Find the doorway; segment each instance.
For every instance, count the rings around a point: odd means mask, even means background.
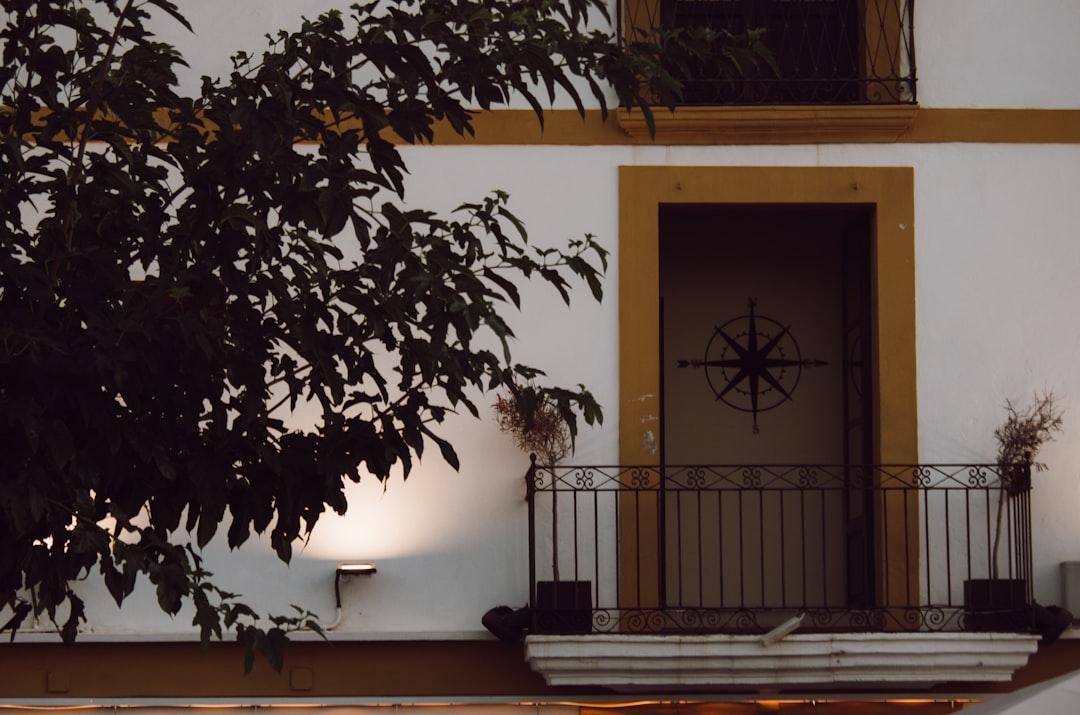
[[[667,607],[740,609],[755,608],[850,607],[873,601],[868,493],[859,467],[872,462],[870,339],[871,211],[863,205],[661,205],[659,213],[659,264],[661,380],[660,459],[664,476],[662,591]]]

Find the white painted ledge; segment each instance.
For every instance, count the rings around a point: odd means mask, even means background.
[[[526,661],[551,685],[605,686],[620,689],[745,686],[842,685],[869,687],[886,684],[929,687],[938,683],[1008,681],[1038,647],[1038,636],[1022,634],[976,633],[847,633],[839,634],[793,634],[767,647],[759,636],[733,635],[694,636],[598,634],[572,635],[529,635],[526,640]]]

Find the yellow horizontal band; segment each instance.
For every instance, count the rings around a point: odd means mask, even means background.
[[[435,143],[443,145],[530,145],[725,144],[729,145],[874,142],[879,143],[945,143],[958,142],[1040,144],[1053,143],[1080,143],[1080,110],[1056,109],[968,109],[924,108],[907,105],[858,105],[817,107],[684,107],[672,113],[660,108],[655,110],[656,137],[649,138],[641,111],[612,111],[605,121],[598,110],[589,110],[583,119],[575,110],[549,110],[542,129],[531,110],[496,110],[477,114],[474,119],[476,137],[459,137],[447,127],[436,126]]]

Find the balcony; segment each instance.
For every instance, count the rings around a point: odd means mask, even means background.
[[[534,466],[528,471],[531,625],[526,643],[530,661],[551,683],[606,685],[800,684],[900,680],[904,683],[1008,679],[1034,649],[1029,469],[1022,464],[1004,476],[996,465],[825,466],[821,465],[637,466]]]
[[[750,29],[765,29],[764,41],[776,59],[777,71],[762,67],[734,79],[720,74],[703,63],[682,76],[686,105],[807,105],[912,104],[916,103],[912,0],[623,0],[619,17],[624,26],[621,33],[629,39],[658,26],[671,28],[706,27],[738,35]]]

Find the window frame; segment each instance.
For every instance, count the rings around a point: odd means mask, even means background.
[[[918,111],[914,93],[916,78],[914,52],[912,47],[909,61],[911,99],[902,103],[888,101],[890,94],[884,82],[863,81],[863,101],[849,104],[681,105],[673,112],[656,107],[651,128],[640,111],[621,109],[616,117],[623,131],[640,142],[710,144],[770,144],[848,142],[895,142],[913,129]],[[861,60],[863,73],[876,66],[896,66],[902,48],[913,44],[913,0],[858,0],[866,35]],[[662,0],[621,0],[618,11],[619,35],[629,42],[660,24]],[[901,17],[909,17],[910,27],[905,27]]]

